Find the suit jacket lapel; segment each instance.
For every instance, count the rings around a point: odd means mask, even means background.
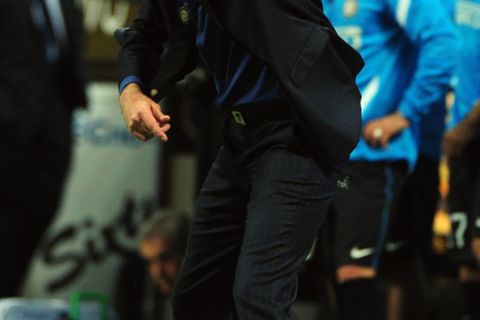
[[[65,20],[62,5],[60,0],[43,0],[49,19],[53,32],[55,36],[56,40],[60,47],[65,47],[68,40],[66,29]]]

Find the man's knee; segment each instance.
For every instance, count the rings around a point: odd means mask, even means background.
[[[475,237],[472,242],[472,249],[477,262],[479,267],[480,267],[480,237]]]
[[[336,278],[339,283],[344,283],[348,281],[363,279],[370,279],[375,277],[377,272],[375,268],[357,265],[342,265],[336,269]]]
[[[246,272],[239,271],[235,280],[232,293],[233,301],[237,310],[250,310],[255,309],[260,310],[269,310],[273,309],[278,310],[285,308],[294,300],[297,290],[296,272],[289,273],[288,275],[281,275],[276,271],[273,273],[267,272],[260,275],[245,271]]]
[[[242,309],[251,305],[256,303],[254,302],[256,298],[252,293],[252,288],[253,284],[249,284],[248,281],[241,281],[243,282],[236,281],[234,286],[233,289],[232,295],[233,297],[233,301],[237,310]]]

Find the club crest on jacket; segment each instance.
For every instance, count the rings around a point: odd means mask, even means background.
[[[189,9],[187,3],[185,3],[179,8],[178,13],[178,15],[180,20],[182,24],[189,24],[191,20],[191,14]]]

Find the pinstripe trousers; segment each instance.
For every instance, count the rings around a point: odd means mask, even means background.
[[[200,192],[186,254],[172,294],[174,316],[175,320],[227,320],[232,314],[234,319],[247,320],[260,320],[264,319],[283,320],[292,319],[289,310],[296,296],[297,286],[297,275],[318,231],[324,220],[329,205],[334,194],[339,173],[337,169],[322,169],[308,153],[300,140],[294,137],[294,120],[275,121],[249,127],[235,123],[230,117],[226,117],[223,134],[224,142]]]

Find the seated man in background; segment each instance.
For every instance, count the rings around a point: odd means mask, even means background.
[[[141,227],[138,239],[138,249],[140,256],[134,255],[127,257],[126,262],[121,267],[118,277],[114,305],[118,314],[118,320],[136,319],[141,320],[167,320],[172,319],[172,315],[169,298],[180,265],[184,255],[190,227],[190,219],[185,215],[178,212],[161,210],[150,217]]]

